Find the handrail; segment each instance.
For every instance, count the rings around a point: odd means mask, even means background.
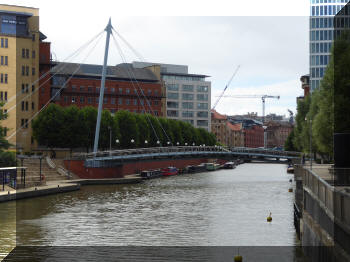
[[[67,171],[66,169],[61,166],[60,165],[57,169],[57,171],[59,174],[67,177],[70,178],[72,177]]]
[[[56,167],[55,163],[51,160],[49,156],[45,156],[47,157],[45,158],[47,163],[48,164],[50,168],[55,169],[56,169]]]

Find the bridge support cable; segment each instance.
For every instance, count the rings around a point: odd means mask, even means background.
[[[142,96],[145,100],[151,112],[154,114],[154,111],[148,99],[144,93],[137,80],[133,72],[127,68],[126,71],[127,69],[130,78],[135,80],[135,82],[140,91],[140,92]],[[124,63],[127,63],[122,51],[117,41],[113,35],[113,39],[116,46],[121,56]],[[158,118],[156,118],[156,119],[160,126],[167,139],[167,141],[169,141],[172,146],[173,144],[168,135],[164,129]],[[143,109],[147,112],[145,109],[144,105],[142,105]],[[119,35],[116,31],[114,28],[115,33]],[[134,91],[139,95],[138,94],[137,90]],[[138,95],[139,100],[140,100],[139,96]],[[130,76],[131,74],[132,76],[132,77]],[[134,88],[135,90],[135,87]]]
[[[19,100],[19,102],[14,105],[10,108],[9,108],[7,112],[11,111],[18,106],[21,102],[34,94],[45,84],[53,77],[61,72],[67,66],[64,64],[62,65],[61,63],[57,65],[47,72],[42,75],[28,86],[32,86],[36,84],[45,77],[50,74],[52,69],[56,69],[58,71],[53,74],[41,84],[40,83],[39,87],[34,90],[34,92],[30,92],[30,93]],[[65,59],[64,58],[63,62],[67,62],[71,59],[73,59],[80,54],[92,43],[99,37],[103,34],[103,31],[102,31],[96,35],[86,43],[79,48],[70,55]],[[21,95],[23,91],[19,91],[19,92],[6,101],[6,104],[10,102]]]
[[[136,52],[138,51],[134,48],[133,48],[131,44],[127,42],[128,41],[124,38],[113,28],[113,30],[118,36],[130,49],[135,55],[136,56],[138,57],[141,62],[145,62],[145,60],[139,52]]]
[[[42,112],[56,97],[70,81],[74,76],[80,69],[82,64],[84,64],[87,59],[95,49],[101,39],[103,35],[101,34],[99,39],[97,40],[95,44],[90,50],[86,56],[83,60],[83,62],[79,64],[77,68],[71,75],[64,83],[60,89],[53,95],[45,105],[28,120],[28,122],[30,122]],[[7,137],[7,139],[11,139],[14,136],[21,130],[22,130],[25,125],[24,125],[22,126],[21,126],[16,130],[11,135]]]
[[[153,126],[153,125],[147,114],[147,109],[144,104],[141,103],[141,99],[139,93],[140,92],[142,96],[146,102],[151,112],[154,114],[154,110],[152,108],[148,99],[145,95],[136,78],[133,72],[127,68],[125,69],[130,79],[134,89],[135,93],[136,93],[142,107],[146,113],[146,117],[158,141],[160,141],[159,137]],[[124,63],[126,63],[126,60],[124,55],[119,45],[114,37],[113,35],[113,37],[114,41],[120,55]],[[156,118],[156,119],[158,122],[168,141],[172,144],[167,134],[162,125],[157,117]],[[134,84],[134,82],[135,82],[137,86],[140,91],[137,90],[137,89]]]
[[[127,74],[131,80],[132,85],[140,103],[145,112],[147,112],[146,108],[145,108],[144,104],[141,103],[141,99],[139,95],[139,93],[137,89],[134,84],[134,81],[132,77],[130,72],[129,72],[128,68],[125,70]],[[114,36],[115,35],[112,35],[113,39],[118,51],[120,56],[121,56],[123,62],[126,63],[126,60],[124,55],[121,49]],[[151,127],[153,132],[157,139],[157,141],[160,141],[159,137],[156,131],[155,130],[153,125],[147,114],[146,113],[146,118],[148,122]],[[135,77],[135,81],[138,85],[138,83]]]

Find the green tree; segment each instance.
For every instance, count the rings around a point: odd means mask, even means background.
[[[163,132],[159,122],[156,118],[155,116],[148,114],[149,115],[145,115],[148,119],[147,125],[148,123],[148,128],[150,131],[150,145],[154,147],[156,147],[160,145],[161,144],[157,144],[157,140],[158,141],[163,145],[164,140],[163,135],[164,137]]]
[[[45,145],[50,148],[58,147],[62,147],[65,142],[65,138],[63,132],[65,125],[65,116],[63,108],[55,104],[51,104],[43,110],[33,122],[32,129],[33,127],[33,137],[37,140],[40,145]]]
[[[120,131],[120,144],[122,148],[128,148],[137,147],[139,144],[139,132],[135,116],[131,113],[127,111],[121,110],[122,111],[118,111],[115,115],[115,119]],[[134,143],[131,143],[132,138],[134,141]]]
[[[95,134],[96,125],[97,119],[97,109],[93,107],[89,106],[81,109],[81,113],[83,114],[83,120],[85,124],[85,131],[83,139],[82,139],[84,147],[85,147],[87,152],[89,152],[89,149],[92,149],[94,144]]]
[[[145,114],[134,114],[137,124],[139,132],[139,139],[140,147],[145,147],[149,145],[150,145],[150,134],[152,131],[150,128],[149,124],[148,126],[148,121]],[[148,143],[146,146],[145,141],[149,142]]]
[[[193,142],[195,142],[194,140],[194,136],[193,127],[192,125],[188,123],[183,121],[179,121],[179,123],[181,131],[181,135],[183,139],[183,144],[187,143],[188,145],[192,145]]]
[[[118,122],[111,114],[109,110],[103,110],[101,117],[101,123],[99,139],[99,148],[101,148],[104,150],[109,150],[110,144],[110,142],[112,147],[115,147],[117,137],[119,140],[120,134]]]
[[[179,145],[183,145],[183,139],[182,135],[181,128],[179,121],[172,119],[168,119],[170,127],[171,131],[172,129],[173,138],[173,142],[174,146],[178,144],[176,143],[179,143]]]
[[[284,150],[289,151],[297,151],[297,150],[294,145],[293,141],[295,136],[294,132],[294,128],[287,138],[284,145]]]

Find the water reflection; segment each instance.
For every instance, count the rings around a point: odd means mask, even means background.
[[[214,172],[176,176],[147,181],[143,184],[108,186],[87,186],[76,192],[25,200],[17,202],[17,243],[21,245],[64,246],[182,246],[296,246],[296,238],[293,223],[293,194],[288,193],[290,175],[286,174],[286,166],[278,164],[244,164],[233,170],[222,170]],[[266,223],[266,217],[272,211],[273,223]]]

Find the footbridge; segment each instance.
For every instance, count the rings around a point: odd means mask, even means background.
[[[284,160],[286,161],[300,158],[300,152],[295,152],[281,151],[268,149],[244,148],[230,148],[215,146],[179,146],[175,147],[160,147],[146,148],[128,149],[108,151],[101,151],[96,153],[82,154],[75,154],[73,158],[78,159],[85,160],[85,167],[111,167],[123,165],[125,163],[160,160],[165,159],[205,158],[221,158],[228,159],[241,158],[249,161],[254,160],[265,161],[267,162]]]

